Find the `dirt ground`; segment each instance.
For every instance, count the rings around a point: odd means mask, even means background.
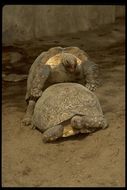
[[[26,105],[25,100],[26,80],[18,82],[7,82],[3,81],[2,90],[2,186],[5,187],[56,187],[93,187],[125,187],[125,46],[125,32],[124,19],[118,19],[115,24],[111,24],[89,32],[80,32],[75,34],[62,36],[52,37],[41,39],[31,42],[15,43],[13,47],[9,46],[3,47],[3,54],[8,51],[13,50],[22,52],[24,57],[21,61],[16,64],[9,67],[9,63],[3,63],[3,73],[15,73],[28,74],[28,69],[37,55],[42,51],[54,46],[78,46],[87,52],[92,59],[94,61],[100,65],[101,72],[102,84],[95,92],[99,99],[104,113],[109,123],[109,129],[101,130],[86,137],[83,135],[79,135],[59,140],[53,143],[45,144],[42,141],[42,134],[36,130],[32,130],[28,127],[21,128],[21,121],[25,113]]]

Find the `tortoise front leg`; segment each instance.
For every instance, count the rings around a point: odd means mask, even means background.
[[[34,79],[32,83],[32,86],[30,94],[30,99],[29,99],[27,108],[26,113],[22,121],[23,124],[26,125],[26,126],[31,124],[32,117],[34,110],[34,109],[36,102],[41,95],[42,95],[42,91],[44,86],[44,84],[48,77],[50,73],[50,67],[47,65],[43,65],[45,66],[39,66],[36,72],[35,78]]]
[[[95,91],[97,87],[99,84],[99,77],[98,79],[99,75],[99,69],[98,65],[91,61],[87,60],[83,65],[83,69],[85,77],[86,83],[85,85],[89,90],[94,91]]]
[[[54,141],[59,138],[62,137],[63,133],[64,127],[63,125],[57,125],[55,126],[50,128],[46,130],[43,134],[43,142],[45,143],[49,142]]]
[[[37,100],[42,94],[42,90],[47,79],[48,79],[50,72],[50,66],[46,65],[40,65],[37,69],[35,77],[32,83],[31,93],[30,94],[32,100],[33,98],[36,102]]]

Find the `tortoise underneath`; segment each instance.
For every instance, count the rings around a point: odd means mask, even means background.
[[[91,133],[97,130],[101,129],[105,129],[108,125],[103,113],[98,99],[96,95],[92,92],[82,85],[77,83],[60,83],[51,86],[46,89],[42,94],[42,95],[38,100],[35,106],[32,122],[32,124],[34,128],[38,128],[43,134],[43,141],[46,142],[50,142],[55,140],[61,137],[66,137],[80,133]]]

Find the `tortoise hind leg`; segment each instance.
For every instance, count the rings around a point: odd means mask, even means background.
[[[61,125],[57,125],[55,126],[50,128],[46,130],[43,134],[43,142],[46,142],[44,143],[54,141],[59,138],[62,137],[64,128],[65,127]]]
[[[86,131],[91,132],[92,132],[98,129],[102,129],[100,128],[104,129],[109,126],[108,125],[108,124],[106,120],[103,116],[104,115],[99,115],[101,116],[74,116],[71,120],[71,124],[73,128],[80,129],[80,130],[85,132],[85,130],[86,128]]]
[[[22,121],[22,125],[23,124],[26,126],[30,125],[31,123],[33,113],[35,105],[35,101],[31,100],[30,100],[28,105],[27,108],[26,113]]]

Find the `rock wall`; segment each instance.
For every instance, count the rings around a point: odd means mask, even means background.
[[[115,22],[116,14],[116,6],[90,5],[7,5],[3,7],[2,31],[2,37],[3,43],[12,43],[16,41],[21,41],[42,38],[45,36],[49,36],[60,35],[68,33],[73,33],[79,31],[85,31],[99,26],[99,25],[111,23]],[[119,11],[117,6],[117,15],[118,17]]]
[[[125,6],[116,6],[115,12],[116,16],[116,18],[123,17],[125,16]]]

